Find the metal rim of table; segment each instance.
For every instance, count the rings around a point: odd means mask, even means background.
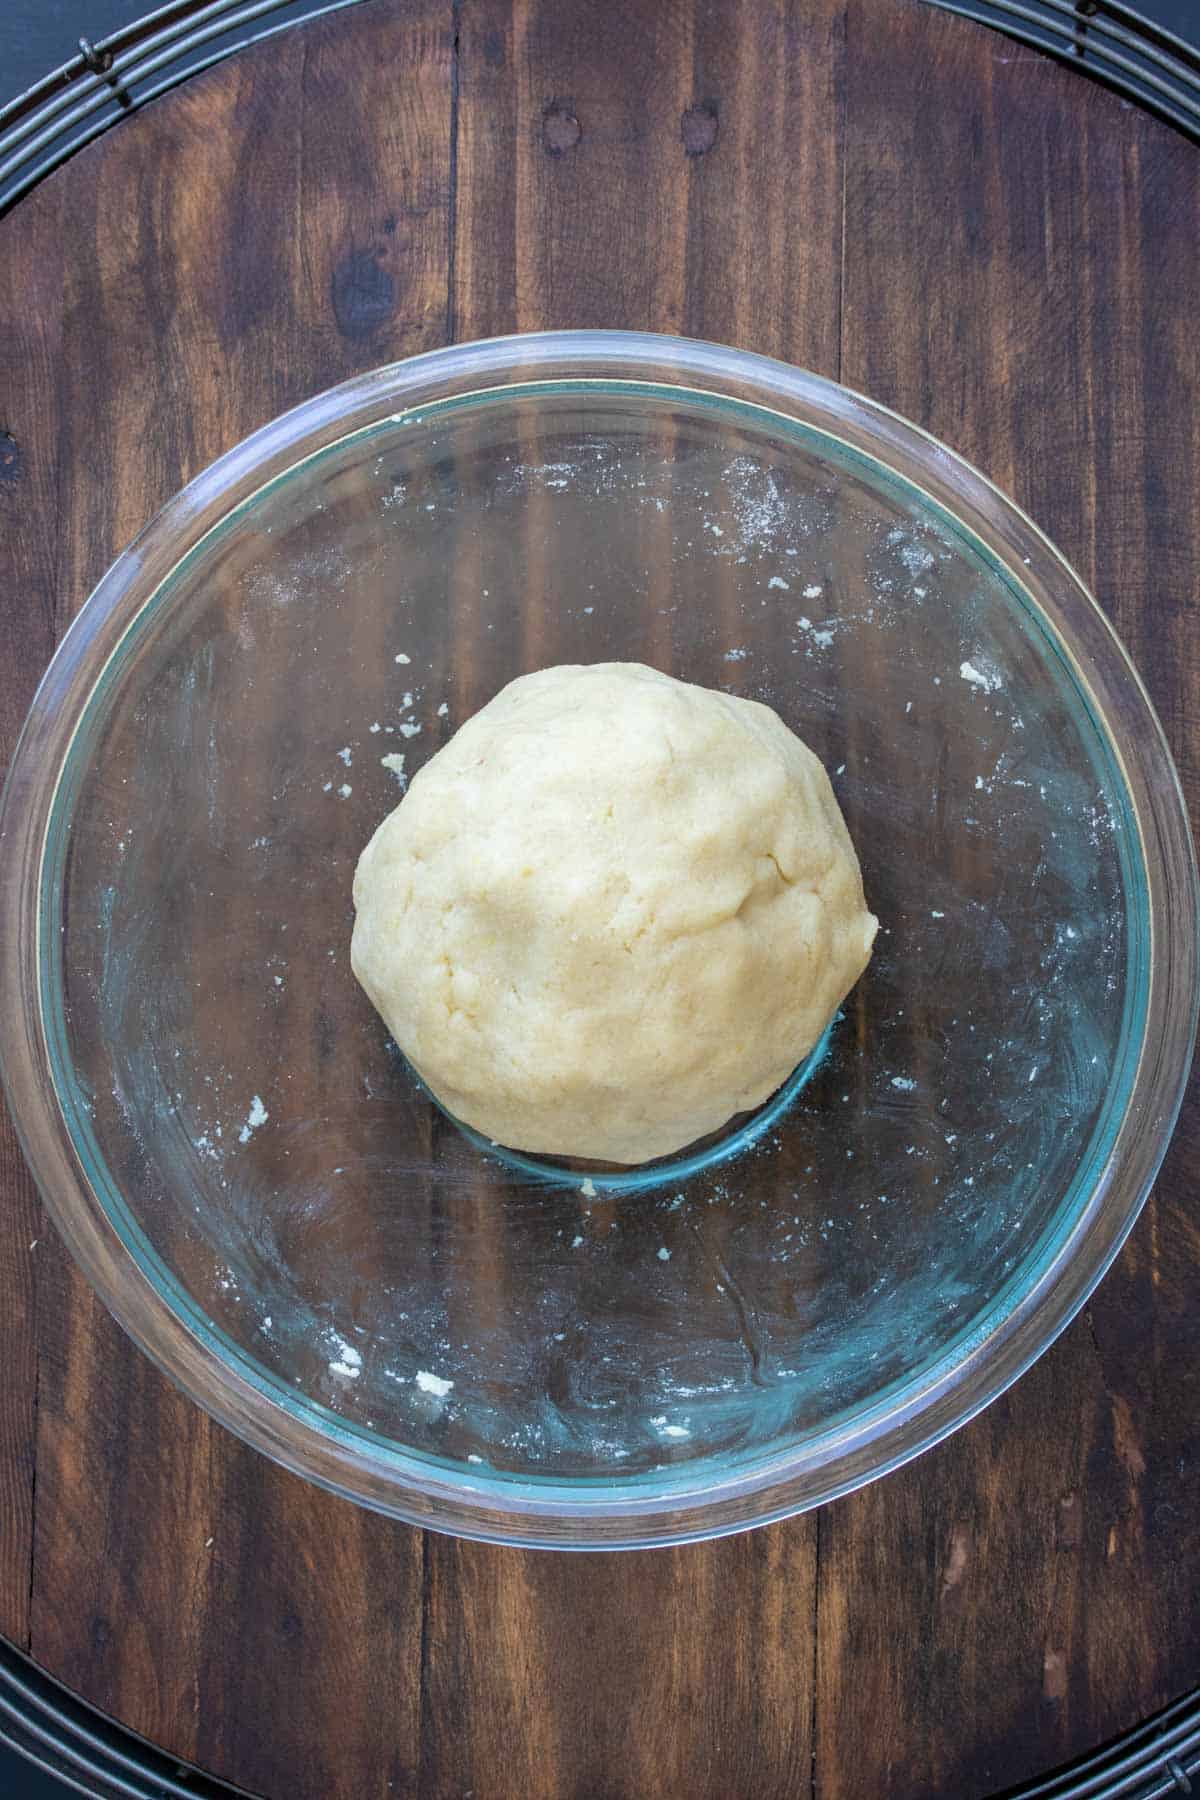
[[[293,0],[174,0],[95,42],[82,37],[78,54],[0,110],[0,215],[110,125],[202,70],[297,24],[330,15],[364,0],[330,0],[306,7]],[[243,1792],[171,1757],[68,1691],[7,1641],[0,1637],[0,1742],[91,1800],[211,1800]],[[926,0],[926,4],[988,26],[1050,55],[1116,91],[1200,144],[1200,52],[1117,0]],[[1060,1771],[997,1796],[997,1800],[1161,1800],[1200,1789],[1200,1692],[1199,1688],[1147,1721]],[[265,26],[262,21],[286,9],[290,17]]]
[[[98,41],[81,38],[79,53],[0,111],[0,213],[4,212],[54,169],[116,121],[196,73],[295,24],[331,14],[363,0],[326,0],[306,5],[300,0],[174,0]],[[1072,65],[1200,142],[1200,52],[1166,29],[1158,27],[1119,0],[926,0],[927,4],[990,27]],[[262,22],[284,10],[291,16],[271,25]]]
[[[217,1800],[246,1793],[164,1753],[68,1691],[7,1642],[0,1638],[0,1741],[91,1800]],[[1053,1774],[1005,1792],[995,1800],[1163,1800],[1195,1792],[1200,1785],[1200,1689],[1105,1746]]]

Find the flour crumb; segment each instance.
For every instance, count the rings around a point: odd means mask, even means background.
[[[960,666],[960,675],[963,680],[982,689],[986,693],[991,693],[1001,688],[1003,684],[1001,676],[995,671],[987,668],[981,669],[970,661],[964,661]]]
[[[405,773],[405,754],[396,752],[383,756],[380,760],[381,765],[395,776],[402,786],[407,786],[407,777]]]
[[[595,1199],[597,1191],[594,1182],[589,1178],[585,1178],[580,1188],[580,1192],[586,1199]]]
[[[797,627],[802,632],[811,632],[813,643],[822,648],[828,648],[833,642],[833,630],[829,628],[836,621],[826,621],[824,627],[816,629],[808,617],[803,615],[797,619]]]
[[[448,703],[443,701],[437,709],[437,716],[443,718],[448,716],[449,710]]]
[[[746,648],[742,647],[737,647],[727,651],[724,655],[725,662],[736,662],[745,660],[748,654]]]
[[[664,1246],[657,1251],[657,1256],[659,1260],[664,1262],[669,1261],[671,1257],[671,1253],[669,1249]]]
[[[408,665],[411,663],[411,657],[403,653],[399,653],[394,658],[395,664]]]
[[[786,591],[790,591],[790,583],[786,580],[776,575],[774,575],[769,578],[767,585],[768,589],[774,589]]]
[[[909,1092],[914,1090],[916,1086],[915,1080],[899,1076],[895,1076],[891,1078],[891,1086],[895,1089],[905,1092]]]
[[[810,600],[815,599],[820,597],[823,591],[821,584],[809,584],[804,587],[803,592],[803,597]]]
[[[650,1418],[650,1424],[664,1436],[678,1439],[690,1436],[690,1431],[686,1428],[678,1425],[668,1424],[664,1414]]]
[[[452,1379],[442,1377],[430,1372],[422,1370],[417,1372],[414,1378],[416,1386],[423,1392],[442,1398],[448,1395],[454,1384]]]
[[[344,782],[337,791],[341,798],[346,799],[350,797],[353,791],[352,786]]]
[[[246,1120],[239,1133],[239,1142],[243,1144],[248,1143],[254,1131],[267,1122],[270,1116],[260,1096],[255,1093]]]
[[[338,1339],[336,1343],[337,1353],[328,1365],[331,1372],[352,1379],[358,1379],[362,1368],[362,1357],[360,1352],[346,1340]]]
[[[348,768],[352,763],[352,750],[351,746],[344,746],[337,754],[340,759]]]
[[[399,730],[402,736],[406,738],[411,738],[421,733],[422,729],[421,724],[413,721],[402,721],[399,726]]]
[[[579,1234],[576,1234],[572,1241],[571,1248],[576,1249],[582,1246],[584,1242],[583,1236]]]
[[[939,920],[944,919],[945,915],[944,911],[935,910],[931,910],[930,916],[934,919]]]
[[[380,721],[375,721],[370,725],[369,730],[371,734],[378,734],[382,728]]]

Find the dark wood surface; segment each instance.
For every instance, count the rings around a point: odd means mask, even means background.
[[[779,0],[603,5],[576,0],[373,0],[200,76],[81,153],[0,224],[0,732],[7,752],[56,638],[111,558],[186,478],[281,409],[358,370],[456,338],[550,326],[625,325],[724,339],[838,376],[929,427],[996,477],[1059,542],[1114,616],[1158,703],[1190,798],[1200,797],[1200,353],[1195,325],[1200,155],[1182,139],[1064,69],[910,0]],[[978,1796],[1027,1777],[1115,1734],[1200,1680],[1200,1311],[1193,1300],[1200,1261],[1200,1106],[1193,1095],[1146,1214],[1091,1306],[1019,1386],[968,1429],[889,1480],[804,1519],[710,1546],[609,1558],[518,1553],[423,1536],[319,1493],[249,1452],[173,1391],[124,1338],[69,1263],[34,1199],[10,1125],[0,1138],[0,1630],[75,1690],[178,1755],[275,1800],[517,1796]]]

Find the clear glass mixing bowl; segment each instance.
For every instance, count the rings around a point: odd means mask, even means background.
[[[732,1530],[810,1506],[892,1468],[964,1421],[1015,1378],[1071,1318],[1119,1249],[1160,1163],[1186,1077],[1196,1011],[1196,876],[1185,811],[1159,727],[1139,681],[1093,600],[1035,527],[957,457],[880,407],[808,374],[725,349],[624,334],[584,332],[462,346],[382,370],[314,399],[235,449],[176,498],[102,580],[46,674],[15,758],[3,804],[3,1063],[11,1104],[48,1206],[87,1275],[135,1339],[191,1396],[253,1445],[342,1494],[435,1528],[527,1544],[597,1547],[665,1542]],[[506,680],[537,665],[629,658],[770,702],[828,763],[882,930],[873,962],[823,1049],[764,1119],[649,1173],[574,1172],[470,1140],[424,1096],[349,973],[350,883],[358,851],[418,765]]]

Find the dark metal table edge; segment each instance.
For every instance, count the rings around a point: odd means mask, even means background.
[[[79,53],[0,110],[0,215],[108,127],[190,77],[258,41],[367,0],[318,0],[296,13],[297,0],[174,0],[96,42],[81,37]],[[925,0],[925,4],[979,23],[1064,62],[1200,142],[1200,51],[1118,0]],[[282,23],[263,23],[286,7],[293,15]]]
[[[8,1640],[0,1636],[0,1743],[49,1775],[92,1800],[222,1800],[246,1794],[194,1766],[179,1761],[72,1693]]]
[[[181,1763],[68,1690],[10,1642],[0,1636],[0,1742],[91,1800],[221,1800],[246,1793],[193,1766]],[[995,1800],[1159,1800],[1200,1792],[1200,1688],[1098,1750],[1052,1774],[1003,1792]]]

